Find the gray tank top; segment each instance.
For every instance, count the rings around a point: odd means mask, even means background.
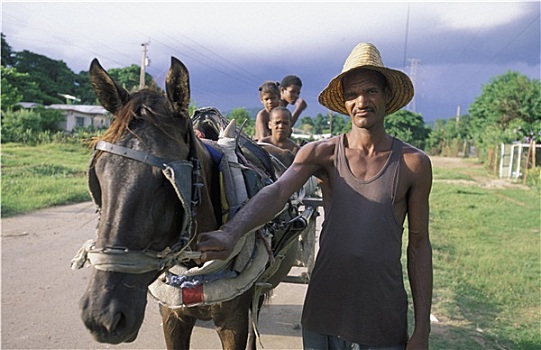
[[[367,180],[360,180],[353,175],[345,159],[344,135],[340,135],[335,150],[335,178],[332,200],[326,213],[320,236],[320,247],[307,292],[302,318],[303,327],[311,331],[339,337],[351,342],[375,346],[388,346],[405,344],[408,338],[407,331],[407,297],[404,287],[401,260],[403,224],[396,221],[393,206],[398,180],[403,142],[394,138],[390,156],[378,174]]]

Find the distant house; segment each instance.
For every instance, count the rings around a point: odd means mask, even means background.
[[[81,127],[86,128],[90,127],[101,128],[105,128],[109,127],[111,119],[110,117],[110,113],[105,110],[102,106],[92,105],[57,104],[51,105],[46,107],[46,108],[58,110],[62,111],[66,117],[62,127],[66,131],[71,131],[77,127]]]
[[[102,106],[92,105],[59,104],[58,104],[53,104],[44,108],[59,110],[64,114],[65,119],[61,126],[63,130],[69,132],[78,127],[89,128],[87,127],[104,128],[109,127],[111,120],[111,116],[109,112],[105,110]],[[18,106],[25,109],[33,109],[41,105],[37,103],[27,102],[19,102]]]

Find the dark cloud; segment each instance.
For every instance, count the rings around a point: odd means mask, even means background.
[[[9,44],[17,51],[25,49],[64,61],[73,71],[88,70],[91,59],[97,57],[107,69],[140,64],[142,42],[150,39],[149,56],[152,64],[146,69],[162,87],[172,55],[182,60],[190,70],[193,101],[199,106],[214,106],[225,112],[237,107],[261,108],[257,88],[265,80],[279,80],[288,73],[298,75],[303,81],[302,95],[308,102],[307,116],[329,112],[317,103],[318,94],[341,69],[345,59],[356,44],[362,41],[372,42],[377,45],[387,66],[405,71],[412,76],[416,88],[415,111],[422,114],[426,121],[454,116],[459,105],[463,114],[481,92],[481,88],[495,76],[513,70],[539,80],[540,58],[540,8],[538,2],[500,3],[421,2],[373,3],[360,2],[334,3],[292,3],[275,14],[261,3],[239,3],[224,5],[212,3],[136,3],[127,8],[123,3],[101,3],[83,4],[74,2],[42,5],[31,3],[3,3],[3,31]],[[128,10],[144,13],[145,22],[138,21]],[[83,15],[74,26],[66,16],[76,18]],[[185,21],[196,24],[182,26]],[[167,17],[174,13],[175,21]]]

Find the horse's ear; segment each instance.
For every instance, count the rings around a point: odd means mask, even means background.
[[[94,91],[103,107],[110,112],[114,114],[120,110],[125,103],[129,100],[130,96],[128,92],[117,84],[107,72],[100,64],[98,60],[94,58],[91,63],[89,71],[89,77]]]
[[[189,73],[184,64],[179,60],[174,57],[171,57],[171,66],[166,78],[166,90],[168,98],[176,111],[180,113],[182,112],[187,113],[189,105],[190,99]]]

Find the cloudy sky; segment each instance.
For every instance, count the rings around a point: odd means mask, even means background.
[[[44,2],[12,2],[3,0],[2,5],[2,32],[14,51],[27,50],[63,61],[75,72],[87,71],[92,58],[98,58],[106,69],[124,67],[134,64],[141,65],[143,44],[147,42],[150,64],[146,69],[162,87],[172,55],[184,62],[190,72],[192,99],[198,107],[213,106],[224,112],[236,107],[261,108],[257,87],[265,80],[279,81],[287,74],[297,74],[303,81],[302,95],[309,105],[303,116],[329,112],[317,102],[317,95],[341,69],[346,57],[358,42],[372,42],[380,49],[385,66],[406,71],[414,81],[416,96],[407,109],[420,113],[426,122],[455,116],[458,109],[463,114],[491,79],[510,70],[519,72],[533,79],[540,79],[540,1],[482,2],[276,2]]]

